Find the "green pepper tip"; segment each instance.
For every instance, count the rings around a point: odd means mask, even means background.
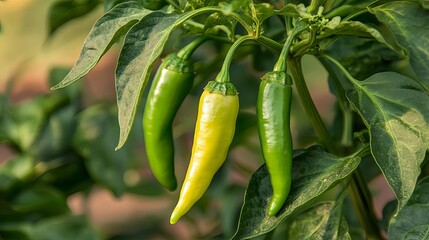
[[[280,201],[275,197],[273,197],[269,204],[268,211],[268,216],[271,216],[269,217],[276,215],[278,213],[282,206],[282,204],[279,204],[280,202],[283,203],[282,201],[278,202]]]
[[[162,183],[160,184],[169,191],[171,191],[171,192],[176,190],[177,188],[177,183],[176,178],[172,179],[169,179],[171,180],[167,183]]]

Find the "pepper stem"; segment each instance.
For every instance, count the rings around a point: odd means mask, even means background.
[[[253,38],[253,37],[249,35],[245,35],[240,37],[233,43],[228,52],[226,56],[221,69],[215,79],[216,82],[230,82],[229,68],[232,61],[233,56],[235,52],[242,43],[248,40],[254,39]]]
[[[306,27],[302,25],[294,28],[291,34],[288,36],[286,41],[284,45],[283,46],[282,50],[278,59],[274,66],[273,71],[275,71],[286,72],[287,68],[286,59],[287,61],[289,50],[296,36],[306,28]]]
[[[197,38],[188,44],[177,52],[177,56],[182,59],[186,60],[189,59],[192,54],[203,42],[207,40],[208,39],[204,36],[202,36]]]
[[[352,204],[355,209],[358,219],[362,226],[366,231],[366,239],[374,240],[385,239],[381,236],[378,221],[375,214],[372,200],[371,195],[365,180],[362,173],[358,167],[351,177],[352,181],[349,186],[349,193]],[[369,147],[367,147],[367,151],[369,152]]]

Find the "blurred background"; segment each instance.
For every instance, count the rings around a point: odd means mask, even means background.
[[[208,192],[177,225],[169,225],[169,216],[177,200],[179,190],[168,192],[156,183],[148,167],[145,152],[141,124],[142,103],[140,105],[131,136],[124,148],[115,153],[114,148],[118,139],[114,74],[120,43],[113,46],[95,67],[79,82],[63,90],[51,91],[50,86],[61,80],[77,60],[83,43],[93,24],[104,12],[102,3],[88,13],[65,24],[49,36],[48,17],[50,8],[57,0],[7,0],[0,2],[0,92],[2,99],[0,118],[6,119],[9,115],[20,124],[8,123],[8,129],[22,129],[16,139],[24,145],[14,144],[4,129],[0,138],[0,166],[0,178],[13,183],[0,185],[0,233],[0,239],[28,239],[22,236],[29,233],[24,226],[35,224],[41,219],[45,220],[34,228],[32,234],[40,233],[43,229],[66,223],[90,223],[84,238],[74,238],[73,232],[62,231],[48,239],[92,239],[92,235],[102,239],[226,239],[234,234],[246,186],[252,174],[263,162],[259,147],[254,110],[259,76],[272,67],[276,57],[266,51],[262,53],[270,62],[254,67],[257,62],[251,55],[233,63],[231,75],[240,93],[241,112],[237,126],[238,131],[228,159],[215,178]],[[176,117],[174,132],[176,143],[176,172],[179,184],[183,181],[190,155],[199,95],[204,84],[199,84],[188,97]],[[304,71],[313,99],[326,122],[330,125],[334,120],[334,98],[330,93],[327,83],[327,73],[313,57],[304,57]],[[305,147],[314,140],[315,136],[306,118],[298,98],[294,96],[292,115],[292,135],[304,140],[295,143],[295,148]],[[206,42],[192,57],[202,69],[228,47]],[[162,56],[179,49],[188,39],[172,37]],[[384,197],[375,203],[381,206],[393,196],[388,192],[376,195]],[[11,178],[10,174],[20,172],[22,178]],[[42,210],[55,206],[62,211],[48,211]],[[213,78],[216,73],[216,67],[208,78]],[[24,166],[28,166],[28,173],[23,173]],[[44,109],[43,114],[32,109]],[[373,184],[385,184],[374,179]],[[18,166],[11,166],[12,161],[18,162]],[[380,217],[381,211],[379,206],[376,210]],[[71,237],[65,238],[65,232]]]

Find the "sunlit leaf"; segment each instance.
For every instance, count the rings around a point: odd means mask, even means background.
[[[59,84],[55,85],[52,89],[56,89],[64,87],[80,79],[92,69],[98,63],[100,59],[114,43],[118,41],[129,29],[132,26],[138,22],[142,18],[151,12],[150,10],[145,10],[140,5],[135,2],[129,2],[120,4],[104,15],[96,22],[85,40],[81,53],[78,60],[68,74]]]
[[[296,217],[290,224],[288,239],[306,239],[319,240],[326,239],[347,240],[351,238],[348,232],[348,226],[346,220],[342,214],[342,208],[343,204],[341,199],[337,202],[321,202]]]
[[[389,239],[396,240],[428,239],[429,235],[428,231],[429,225],[429,178],[426,178],[419,183],[418,183],[413,194],[405,206],[401,209],[397,215],[392,218],[391,223],[389,229]]]
[[[427,46],[429,46],[429,11],[423,9],[416,3],[404,1],[400,1],[385,4],[369,10],[374,13],[380,21],[389,27],[395,35],[398,41],[409,53],[410,63],[415,73],[423,84],[429,89],[429,65],[427,64],[429,61],[429,52]]]
[[[387,180],[394,191],[399,201],[399,209],[405,205],[412,193],[418,177],[420,173],[420,165],[424,159],[426,150],[429,146],[429,97],[416,82],[409,78],[394,72],[384,72],[373,75],[364,81],[354,82],[355,89],[348,91],[347,96],[364,120],[369,129],[372,154]]]
[[[241,213],[238,229],[233,239],[248,239],[268,232],[272,230],[298,209],[300,209],[308,204],[315,198],[334,186],[337,182],[347,177],[356,169],[360,162],[360,158],[354,156],[339,158],[327,153],[320,146],[314,146],[308,149],[295,151],[292,168],[292,186],[284,207],[276,216],[269,217],[266,210],[272,194],[272,189],[268,172],[264,165],[254,173],[246,191],[244,203]]]
[[[105,12],[106,11],[108,11],[117,5],[121,4],[121,3],[133,1],[138,3],[143,7],[146,9],[152,10],[156,10],[167,4],[168,3],[164,0],[105,0],[104,5]]]
[[[354,36],[359,37],[372,38],[381,43],[387,46],[396,52],[400,55],[405,55],[403,49],[393,40],[389,41],[385,37],[380,31],[361,22],[357,21],[341,21],[337,26],[333,26],[332,29],[326,28],[321,35],[316,37],[321,39],[332,35],[347,36]]]
[[[337,40],[329,46],[328,54],[336,59],[349,71],[351,75],[358,79],[365,79],[378,72],[391,71],[398,71],[397,64],[402,58],[397,54],[383,44],[369,39],[357,39],[353,37],[344,37]],[[343,87],[347,89],[353,87],[352,85],[338,69],[337,78],[340,78]],[[330,67],[328,66],[330,74],[334,73],[336,69],[334,65]],[[331,65],[330,61],[325,61],[321,59],[324,65],[328,64]]]
[[[132,126],[138,105],[143,91],[148,82],[148,78],[154,63],[161,54],[166,43],[172,31],[188,19],[194,16],[212,10],[202,9],[191,11],[184,14],[169,14],[162,12],[152,12],[145,17],[130,29],[125,38],[124,46],[121,51],[116,72],[116,88],[118,107],[118,117],[120,129],[120,135],[118,144],[116,149],[121,148],[127,139]]]

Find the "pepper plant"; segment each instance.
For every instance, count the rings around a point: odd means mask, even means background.
[[[429,225],[427,153],[429,146],[429,25],[429,4],[426,0],[391,1],[357,0],[213,1],[196,0],[142,1],[116,1],[104,2],[106,12],[95,24],[85,40],[79,59],[62,81],[51,88],[61,89],[83,78],[117,41],[121,46],[115,74],[119,135],[116,151],[122,148],[132,132],[140,130],[134,126],[134,120],[141,109],[138,104],[145,102],[143,126],[147,156],[155,178],[168,190],[174,191],[177,185],[182,186],[177,206],[172,212],[170,222],[174,224],[182,219],[204,195],[229,152],[243,141],[243,130],[256,127],[264,163],[253,173],[246,190],[235,235],[221,234],[221,238],[250,239],[262,235],[266,238],[299,239],[426,239]],[[175,178],[174,157],[173,121],[180,106],[189,93],[201,95],[191,157],[185,180]],[[313,55],[326,70],[329,77],[318,81],[327,81],[335,101],[334,121],[330,124],[323,120],[312,99],[304,73],[302,58],[306,55]],[[385,206],[381,220],[376,216],[371,192],[368,183],[377,176],[382,176],[397,198]],[[291,134],[290,121],[295,116],[290,106],[299,101],[316,137],[310,140]],[[200,64],[194,53],[208,44],[215,46],[217,57],[207,64]],[[253,60],[253,72],[260,80],[244,78],[237,63]],[[52,33],[62,24],[93,9],[94,1],[88,1],[86,10],[51,27]],[[152,81],[151,74],[160,58],[162,62]],[[166,47],[171,41],[175,43],[174,52]],[[206,52],[202,51],[198,54],[213,58]],[[150,85],[149,95],[144,91]],[[251,87],[260,89],[250,92]],[[248,122],[243,126],[243,117]]]

